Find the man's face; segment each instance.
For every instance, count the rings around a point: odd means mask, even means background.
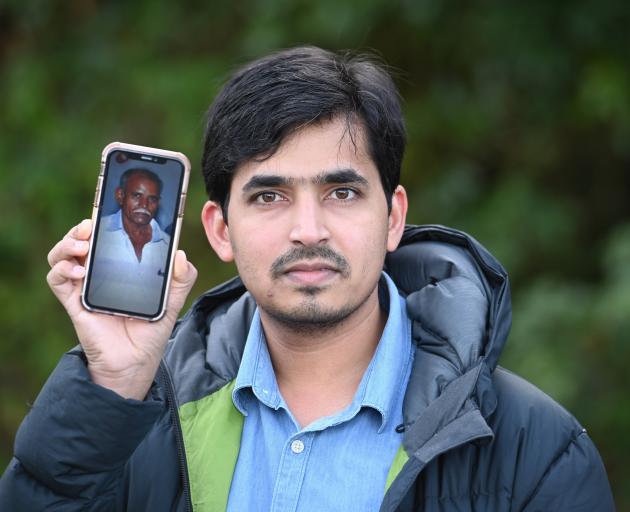
[[[155,216],[159,207],[160,197],[158,184],[150,178],[141,174],[132,174],[128,179],[124,190],[117,188],[116,193],[116,198],[121,208],[123,216],[129,221],[137,225],[147,225]]]
[[[353,145],[344,121],[337,120],[304,128],[285,140],[276,153],[266,161],[250,161],[238,167],[231,185],[226,232],[240,276],[264,314],[295,327],[336,325],[370,301],[377,302],[376,288],[387,249],[393,249],[399,241],[399,233],[391,233],[386,200],[377,169],[368,154],[362,128],[356,127]]]

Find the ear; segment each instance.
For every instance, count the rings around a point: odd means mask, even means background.
[[[118,204],[122,207],[123,203],[124,195],[124,191],[119,187],[118,186],[115,190],[115,198]]]
[[[395,190],[392,196],[392,206],[388,221],[388,227],[387,250],[390,252],[394,251],[398,246],[403,234],[405,225],[408,206],[407,194],[404,188],[400,184]]]
[[[225,262],[230,262],[234,260],[234,255],[229,234],[229,229],[223,217],[222,209],[220,205],[213,201],[207,201],[202,210],[201,219],[208,240],[213,249],[221,260]]]

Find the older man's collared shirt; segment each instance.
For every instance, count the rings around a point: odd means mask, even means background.
[[[100,305],[130,311],[154,312],[158,309],[160,295],[164,282],[170,238],[160,227],[155,219],[151,219],[152,237],[143,247],[139,262],[133,245],[123,226],[121,209],[117,213],[101,218],[91,280],[91,301]]]
[[[401,444],[402,436],[395,428],[403,421],[402,406],[413,357],[410,334],[410,325],[404,300],[389,277],[383,274],[389,296],[389,315],[376,351],[359,385],[351,404],[337,414],[321,418],[300,429],[279,391],[258,313],[253,318],[233,393],[233,402],[245,417],[240,449],[229,495],[228,510],[232,512],[249,511],[295,512],[326,511],[378,511],[384,495],[388,471]]]

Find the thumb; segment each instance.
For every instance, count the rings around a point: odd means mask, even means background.
[[[187,260],[185,252],[181,250],[176,251],[171,286],[171,292],[168,299],[167,310],[177,314],[183,306],[188,295],[197,278],[197,269]]]
[[[177,250],[175,256],[173,276],[173,281],[179,285],[192,287],[197,277],[197,270],[187,259],[185,252],[182,250]]]

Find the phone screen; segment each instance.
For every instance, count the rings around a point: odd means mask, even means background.
[[[102,181],[90,263],[83,300],[90,308],[152,319],[158,316],[163,308],[178,215],[185,170],[181,160],[125,150],[113,150],[107,156]]]

